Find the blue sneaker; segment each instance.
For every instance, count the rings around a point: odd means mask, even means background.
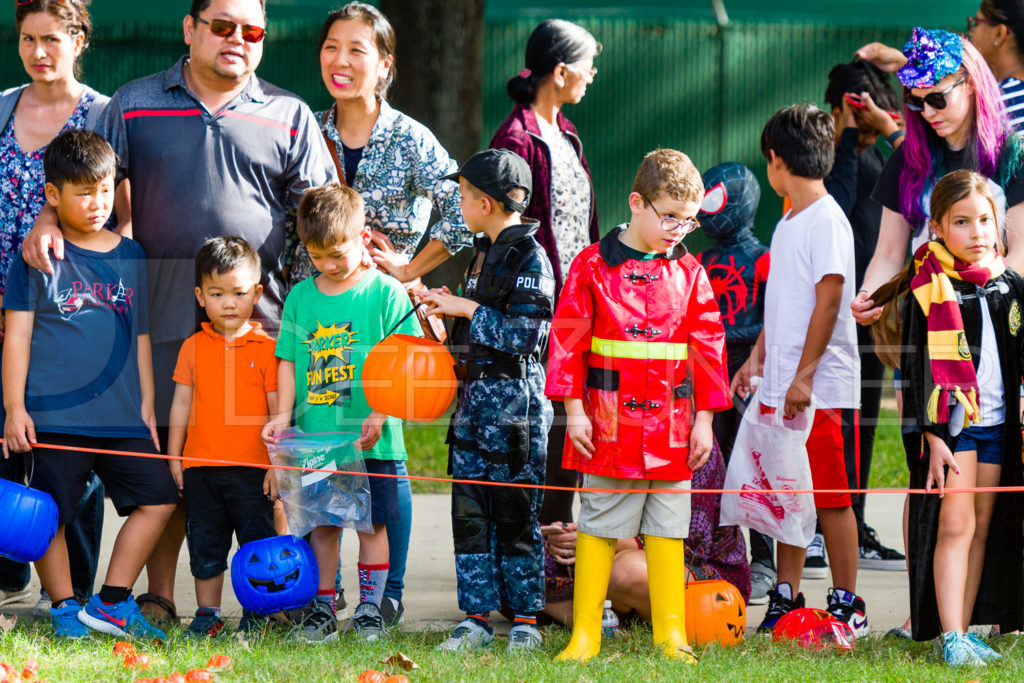
[[[769,606],[761,623],[758,627],[756,633],[761,634],[766,633],[770,634],[779,620],[786,614],[793,610],[805,607],[805,599],[803,594],[799,593],[795,599],[788,599],[781,594],[778,587],[768,592]]]
[[[56,636],[63,638],[80,638],[89,636],[89,629],[80,621],[78,616],[83,608],[76,600],[68,599],[62,608],[50,607],[51,622]]]
[[[945,663],[951,666],[959,666],[982,667],[986,666],[985,662],[977,654],[969,638],[960,633],[952,631],[943,634],[943,656]]]
[[[80,611],[78,615],[79,620],[88,627],[101,632],[120,637],[134,637],[147,639],[166,640],[164,632],[150,625],[142,614],[134,598],[130,596],[124,601],[111,605],[101,602],[98,595],[92,596],[85,608]]]
[[[977,632],[970,632],[966,637],[968,642],[974,650],[976,655],[985,662],[996,661],[1002,659],[1002,655],[997,652],[986,643],[981,633]]]

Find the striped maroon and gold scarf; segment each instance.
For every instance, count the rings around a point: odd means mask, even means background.
[[[915,252],[915,274],[911,282],[911,289],[927,320],[927,344],[934,386],[927,405],[927,417],[933,423],[940,424],[949,421],[951,397],[964,406],[966,427],[970,422],[979,423],[981,418],[978,402],[978,382],[966,336],[957,297],[951,279],[966,281],[982,287],[990,280],[1002,274],[1006,267],[1002,257],[995,249],[979,263],[965,263],[955,258],[940,241],[928,241]]]

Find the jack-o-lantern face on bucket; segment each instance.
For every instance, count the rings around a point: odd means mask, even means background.
[[[739,644],[743,639],[746,626],[745,603],[737,588],[728,582],[721,580],[690,581],[686,586],[686,633],[691,645],[702,645],[713,642],[728,646]]]
[[[318,573],[316,561],[311,549],[302,539],[294,536],[278,536],[244,544],[237,552],[232,560],[231,577],[233,588],[242,607],[258,614],[267,614],[283,610],[298,608],[308,603],[315,595],[318,583]]]

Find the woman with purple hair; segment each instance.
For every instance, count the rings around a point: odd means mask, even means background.
[[[935,183],[947,173],[962,168],[978,171],[999,187],[996,193],[1006,215],[1006,243],[1009,249],[1006,260],[1017,270],[1024,270],[1024,144],[1019,136],[1012,134],[997,82],[978,49],[960,36],[946,31],[915,29],[903,52],[908,61],[896,73],[904,88],[904,116],[907,128],[905,142],[893,152],[877,182],[872,196],[884,206],[877,246],[851,308],[860,324],[872,324],[883,312],[869,297],[871,293],[897,274],[903,267],[912,250],[931,238],[927,225],[929,199]]]

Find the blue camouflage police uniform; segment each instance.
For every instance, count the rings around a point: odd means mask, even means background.
[[[458,360],[457,371],[463,382],[448,436],[451,474],[458,479],[544,484],[548,433],[553,419],[552,407],[544,392],[545,374],[543,362],[554,305],[554,279],[549,259],[534,237],[539,224],[534,221],[504,229],[493,244],[485,234],[475,237],[477,254],[469,270],[464,296],[480,304],[471,319],[459,318],[452,329],[452,340]],[[452,491],[452,518],[460,610],[470,613],[488,612],[504,605],[520,614],[540,611],[545,605],[542,541],[538,519],[543,492],[536,489],[455,484]]]

